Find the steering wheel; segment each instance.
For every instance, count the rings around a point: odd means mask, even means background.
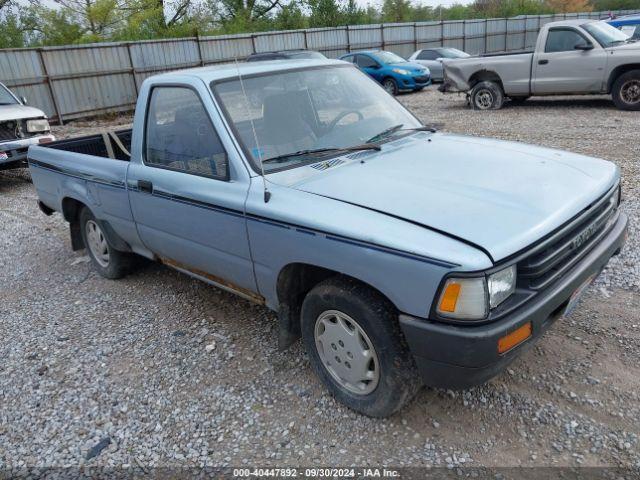
[[[356,114],[358,117],[358,121],[360,121],[364,118],[362,113],[358,110],[346,110],[342,112],[335,118],[331,122],[328,126],[327,129],[329,131],[333,130],[340,121],[341,120],[347,116],[351,114]]]

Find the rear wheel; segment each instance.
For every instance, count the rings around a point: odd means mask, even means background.
[[[640,70],[632,70],[621,75],[614,83],[612,89],[612,96],[615,106],[622,110],[628,110],[635,111],[640,110]]]
[[[302,307],[302,335],[313,369],[335,398],[352,409],[369,416],[384,417],[391,415],[409,402],[421,385],[413,360],[399,328],[396,309],[376,291],[354,280],[338,277],[334,277],[319,284],[307,294]]]
[[[395,95],[394,96],[398,94],[398,88],[397,84],[395,80],[391,78],[387,78],[383,80],[382,84],[383,88],[391,95]]]
[[[115,279],[121,278],[132,270],[135,260],[134,255],[129,253],[117,251],[110,245],[104,232],[102,227],[93,214],[87,207],[84,207],[80,214],[80,221],[82,237],[90,258],[95,268],[100,275],[106,278]]]
[[[470,103],[473,109],[478,110],[488,110],[499,109],[502,107],[504,100],[504,94],[500,85],[493,81],[481,81],[473,87],[470,93]]]

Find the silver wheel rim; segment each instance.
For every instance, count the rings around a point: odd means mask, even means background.
[[[475,102],[476,106],[480,109],[490,109],[493,103],[494,99],[492,92],[488,90],[483,89],[476,93],[475,98]]]
[[[393,94],[395,89],[394,84],[393,82],[388,80],[389,81],[385,81],[383,85],[385,89],[388,93]]]
[[[633,79],[626,82],[621,86],[620,91],[620,96],[623,101],[628,104],[636,104],[640,102],[640,80]]]
[[[360,325],[349,316],[342,312],[335,310],[328,310],[319,315],[316,321],[314,333],[317,352],[324,367],[339,385],[352,393],[360,395],[366,395],[374,391],[378,384],[380,376],[380,369],[377,355],[371,341]]]
[[[103,267],[107,267],[109,263],[109,248],[106,239],[97,223],[90,219],[86,224],[86,235],[88,246],[95,260]]]

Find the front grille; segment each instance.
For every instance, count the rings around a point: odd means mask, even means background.
[[[429,77],[427,76],[418,76],[413,78],[416,83],[426,83],[429,81]]]
[[[20,129],[17,121],[13,120],[10,121],[0,122],[0,141],[4,141],[13,140],[20,138],[19,134],[21,129]]]
[[[535,251],[517,264],[518,272],[518,282],[520,286],[534,290],[542,290],[551,284],[574,265],[599,242],[606,233],[617,207],[612,201],[615,189],[587,209],[575,219],[545,240]]]

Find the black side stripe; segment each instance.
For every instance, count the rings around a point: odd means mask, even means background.
[[[43,169],[58,173],[75,178],[88,181],[99,184],[121,189],[126,189],[125,183],[121,181],[107,179],[84,173],[73,171],[49,164],[44,163],[33,159],[28,159],[29,166]]]
[[[40,162],[29,158],[29,164],[41,168],[49,170],[69,176],[104,185],[120,188],[131,191],[160,198],[214,211],[219,213],[231,215],[253,221],[312,236],[323,236],[328,240],[347,244],[369,249],[446,268],[460,267],[459,264],[395,249],[388,247],[343,236],[294,224],[283,222],[269,218],[197,200],[156,189],[150,194],[146,192],[141,192],[135,183],[130,181],[126,184],[105,179],[101,179],[94,176],[72,172],[68,170]]]

